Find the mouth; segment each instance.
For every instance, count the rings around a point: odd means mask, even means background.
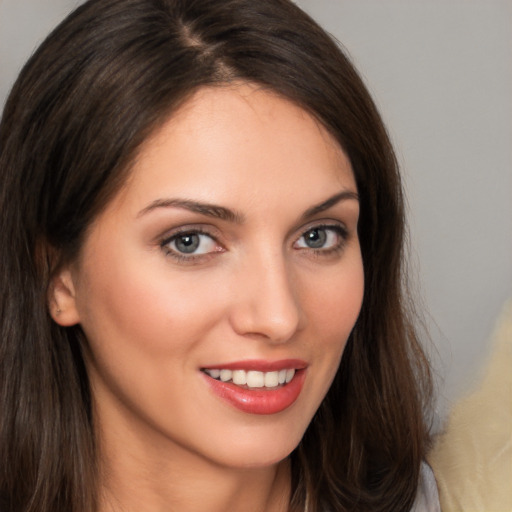
[[[287,368],[276,371],[270,371],[266,372],[254,370],[245,370],[241,369],[233,370],[224,368],[220,369],[203,369],[202,371],[212,378],[219,381],[233,384],[237,386],[241,386],[247,389],[259,389],[263,388],[272,389],[276,389],[290,382],[294,377],[296,372],[295,368]]]
[[[304,385],[307,363],[299,360],[288,360],[276,362],[256,361],[249,361],[226,364],[222,364],[200,369],[213,393],[236,408],[246,413],[268,415],[283,411],[292,405],[298,398]]]

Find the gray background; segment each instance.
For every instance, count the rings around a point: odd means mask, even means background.
[[[453,400],[470,389],[487,354],[493,325],[503,303],[512,293],[512,5],[509,0],[297,0],[298,4],[308,12],[343,44],[363,76],[385,119],[402,165],[409,204],[412,268],[427,312],[440,391],[439,411],[441,416]],[[50,29],[80,2],[71,0],[0,0],[0,106],[22,64]]]

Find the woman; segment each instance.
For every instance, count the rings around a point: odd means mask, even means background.
[[[298,8],[287,0],[93,0],[80,7],[50,35],[23,70],[7,102],[0,129],[1,211],[1,461],[0,493],[7,511],[212,510],[275,511],[410,510],[418,494],[421,467],[429,437],[424,415],[430,396],[429,367],[415,335],[410,304],[404,299],[402,257],[404,226],[400,180],[394,155],[381,120],[357,73],[330,38]]]

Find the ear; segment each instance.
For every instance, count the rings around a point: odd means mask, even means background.
[[[50,315],[57,324],[66,327],[78,324],[80,320],[76,302],[75,287],[73,281],[71,270],[68,268],[64,268],[53,277],[50,284],[48,299]]]

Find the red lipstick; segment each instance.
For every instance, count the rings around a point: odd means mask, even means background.
[[[284,369],[290,369],[292,368],[298,370],[306,368],[308,364],[304,361],[299,359],[286,359],[275,361],[257,360],[250,360],[225,363],[220,363],[216,365],[208,365],[202,369],[210,369],[251,370],[264,372],[277,371]]]
[[[302,390],[305,378],[307,363],[301,360],[293,359],[272,361],[255,360],[226,363],[207,367],[203,369],[245,370],[249,371],[270,372],[288,369],[295,369],[295,374],[290,382],[274,388],[256,388],[242,387],[231,382],[224,382],[211,377],[203,372],[203,376],[213,393],[236,408],[247,413],[265,415],[276,414],[290,407],[298,398]]]

